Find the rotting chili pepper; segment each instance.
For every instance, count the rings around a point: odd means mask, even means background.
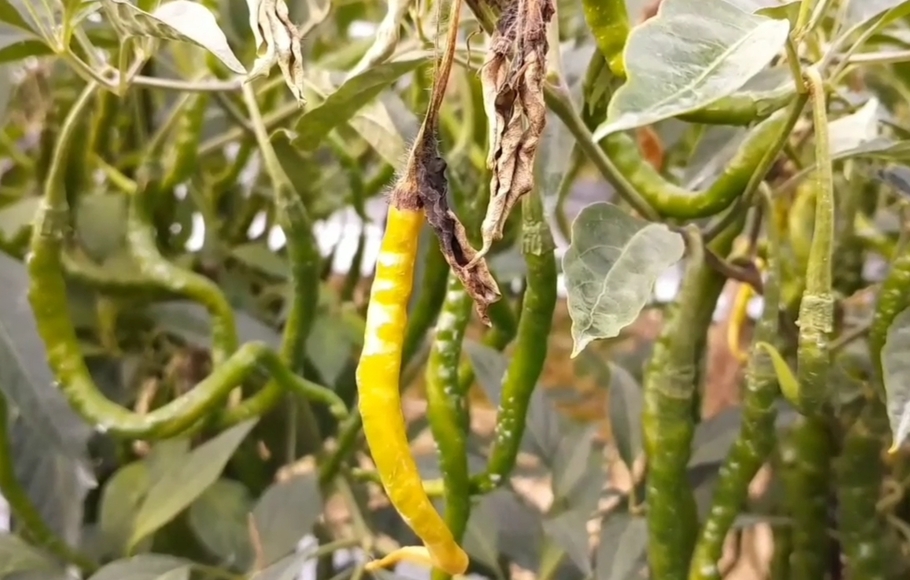
[[[880,516],[878,506],[881,495],[881,485],[886,473],[881,454],[883,439],[881,434],[889,431],[880,400],[867,400],[857,420],[849,427],[842,442],[840,455],[834,462],[837,485],[839,540],[843,551],[847,575],[850,579],[883,580],[888,577],[886,567],[889,556],[884,531],[888,527]]]
[[[413,276],[424,212],[437,233],[443,253],[475,303],[481,316],[485,316],[490,277],[485,261],[480,268],[468,269],[464,267],[473,255],[460,223],[447,208],[445,165],[438,152],[438,117],[454,56],[461,0],[451,2],[445,52],[438,62],[430,99],[423,123],[412,147],[406,168],[390,193],[386,229],[380,249],[366,316],[364,343],[356,374],[364,433],[383,485],[392,504],[423,542],[425,546],[405,546],[365,566],[369,572],[406,560],[429,565],[450,574],[464,574],[470,561],[424,491],[422,479],[410,451],[398,384],[400,373],[408,303],[413,285]]]
[[[828,378],[830,363],[829,340],[833,328],[834,314],[834,300],[832,286],[832,267],[834,228],[833,172],[830,157],[825,89],[819,73],[815,68],[808,68],[805,73],[812,103],[815,132],[817,166],[815,191],[816,199],[815,221],[808,259],[805,288],[799,308],[799,334],[797,356],[797,378],[799,383],[798,410],[804,415],[816,415],[822,412],[828,397]]]
[[[10,512],[17,522],[27,533],[32,542],[50,552],[64,561],[76,565],[84,574],[89,574],[97,568],[97,564],[70,546],[45,523],[40,513],[29,497],[28,492],[17,479],[13,462],[13,454],[9,439],[9,430],[8,419],[10,415],[7,403],[2,391],[0,391],[0,493],[9,505]]]
[[[768,150],[777,141],[783,144],[779,138],[782,132],[790,129],[791,111],[780,110],[761,122],[749,132],[733,159],[728,163],[724,171],[708,189],[697,191],[691,191],[668,182],[651,165],[644,161],[633,139],[624,133],[615,133],[605,138],[601,143],[617,168],[651,206],[662,216],[688,220],[712,216],[730,206],[745,190],[757,168],[766,156],[775,152]]]
[[[134,413],[107,399],[94,382],[85,364],[69,311],[65,281],[63,277],[62,255],[69,219],[69,211],[62,182],[66,153],[73,145],[75,120],[84,112],[98,84],[90,83],[71,109],[60,131],[46,180],[43,198],[35,217],[27,266],[31,281],[28,294],[38,332],[46,346],[48,362],[63,393],[73,410],[100,431],[132,439],[158,439],[178,435],[218,408],[230,391],[261,367],[266,370],[288,390],[302,393],[305,397],[325,402],[338,417],[346,415],[344,404],[333,391],[295,376],[265,344],[253,342],[243,345],[190,391],[161,407],[146,414]]]
[[[479,493],[486,493],[502,485],[514,467],[524,431],[529,403],[544,366],[557,296],[557,270],[554,252],[555,246],[549,227],[544,217],[542,203],[539,193],[532,190],[531,194],[524,197],[522,207],[522,248],[527,270],[527,283],[516,335],[516,346],[503,380],[501,400],[498,409],[493,441],[486,470],[474,480],[473,486]]]
[[[722,556],[725,541],[734,521],[748,496],[749,485],[773,449],[775,438],[776,402],[779,392],[775,370],[768,354],[762,349],[752,348],[746,373],[742,407],[743,416],[739,434],[719,471],[719,479],[715,487],[710,510],[700,532],[690,567],[689,580],[709,580],[722,578],[718,563]],[[779,338],[780,270],[780,235],[773,201],[766,197],[768,206],[765,223],[768,237],[767,260],[767,276],[764,286],[764,309],[753,338],[753,343],[762,341],[775,344]]]
[[[611,71],[617,76],[625,77],[625,68],[623,53],[630,30],[630,24],[625,0],[583,0],[584,16],[601,52],[609,65]]]
[[[830,460],[832,452],[832,445],[827,426],[821,418],[799,416],[783,439],[787,440],[781,444],[781,478],[785,488],[784,500],[788,516],[792,519],[791,548],[789,563],[791,578],[803,580],[821,580],[825,578],[831,550],[831,543],[828,533],[829,484],[831,480]]]
[[[460,542],[465,531],[471,508],[471,495],[466,438],[470,428],[466,390],[460,384],[458,371],[465,332],[471,316],[472,300],[456,276],[450,274],[445,301],[439,315],[435,331],[435,336],[426,367],[427,416],[440,458],[440,465],[444,484],[445,520],[456,542]],[[451,576],[434,569],[433,580],[442,580]]]
[[[705,247],[698,233],[687,228],[688,261],[678,297],[669,310],[645,372],[642,423],[648,470],[646,481],[647,521],[650,538],[648,546],[648,561],[652,576],[664,580],[682,579],[687,577],[692,553],[698,533],[698,520],[693,492],[687,481],[687,469],[695,427],[700,364],[706,348],[707,331],[726,279],[705,261]],[[711,242],[710,249],[720,256],[727,256],[742,225],[741,218]],[[683,335],[688,340],[678,340]]]

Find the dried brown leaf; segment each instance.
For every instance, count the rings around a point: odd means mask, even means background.
[[[267,76],[274,65],[278,64],[285,81],[298,103],[302,105],[306,102],[303,95],[304,87],[304,75],[300,33],[291,19],[285,0],[247,0],[250,16],[250,23],[257,49],[257,58],[247,78],[248,81],[261,76]]]

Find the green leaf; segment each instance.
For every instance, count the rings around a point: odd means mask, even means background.
[[[0,579],[15,573],[30,571],[40,571],[49,573],[60,572],[63,568],[53,557],[30,545],[15,535],[7,533],[0,533]]]
[[[634,322],[651,297],[656,278],[683,256],[685,245],[681,235],[672,231],[665,225],[646,221],[630,215],[615,205],[601,202],[589,205],[582,210],[573,223],[571,243],[563,257],[563,264],[569,313],[572,320],[573,351],[571,357],[576,357],[592,340],[617,337],[624,327]]]
[[[313,557],[307,552],[302,552],[290,555],[267,567],[266,568],[251,575],[250,580],[296,580],[300,576],[302,565]]]
[[[120,194],[96,194],[80,196],[75,212],[75,225],[77,234],[83,248],[90,258],[101,263],[121,250],[125,246],[126,234],[127,198]]]
[[[354,345],[347,324],[341,321],[338,310],[321,311],[317,316],[306,342],[306,350],[322,378],[329,384],[334,384],[341,373],[351,361],[352,349]]]
[[[696,466],[721,462],[727,455],[730,448],[739,435],[742,421],[742,411],[740,407],[730,407],[708,419],[699,423],[696,428],[692,443],[692,453],[688,465],[690,469]]]
[[[313,473],[293,477],[285,481],[276,483],[269,487],[261,497],[253,510],[253,516],[262,547],[263,557],[266,563],[271,563],[293,551],[303,537],[310,532],[322,511],[323,503],[317,480]]]
[[[86,475],[91,473],[87,466],[86,445],[92,430],[71,408],[62,394],[47,363],[45,346],[38,332],[27,297],[29,282],[29,276],[23,264],[0,252],[0,285],[3,289],[4,297],[0,302],[0,387],[27,425],[33,426],[33,434],[46,446],[44,451],[51,450],[80,463]]]
[[[289,275],[289,268],[286,260],[269,248],[265,242],[250,242],[236,246],[231,249],[231,257],[237,260],[248,267],[278,279],[287,280]]]
[[[224,432],[190,452],[184,461],[172,467],[153,483],[136,517],[135,528],[128,544],[131,552],[137,543],[169,522],[202,495],[204,491],[216,481],[234,452],[259,419],[251,419]]]
[[[137,37],[162,39],[190,43],[205,49],[217,58],[229,69],[238,74],[247,74],[246,70],[231,50],[224,33],[220,28],[212,12],[202,4],[188,0],[174,0],[162,3],[154,12],[148,13],[133,5],[127,0],[101,0],[101,5],[109,21],[123,37]]]
[[[591,562],[589,556],[589,535],[587,529],[588,512],[579,510],[568,510],[550,515],[543,519],[542,525],[545,534],[564,550],[566,554],[579,570],[587,577],[592,571]]]
[[[611,377],[608,395],[609,416],[611,429],[614,441],[620,456],[630,471],[636,459],[642,450],[642,428],[641,419],[643,407],[643,395],[641,387],[629,373],[623,368],[610,362]]]
[[[1,25],[0,26],[0,63],[16,63],[29,57],[45,56],[53,53],[50,47],[42,40],[29,33]]]
[[[38,33],[28,24],[14,4],[9,0],[0,0],[0,21],[13,26],[19,29],[34,34]]]
[[[595,580],[629,580],[636,577],[643,566],[648,539],[647,525],[645,519],[632,516],[626,512],[611,513],[601,528],[600,539],[595,558]]]
[[[161,580],[164,575],[192,566],[192,561],[172,556],[155,554],[146,554],[112,562],[104,566],[88,579],[91,580]],[[175,580],[183,576],[167,577],[168,580]]]
[[[211,347],[211,318],[208,311],[200,304],[186,300],[176,300],[152,305],[146,309],[158,325],[192,343],[200,346]],[[281,335],[271,327],[246,313],[239,310],[235,314],[240,342],[261,341],[276,349],[280,346]]]
[[[905,442],[910,431],[910,355],[910,309],[906,309],[897,315],[888,330],[885,344],[882,350],[881,358],[888,416],[893,438],[891,452],[895,451]]]
[[[254,561],[254,554],[250,539],[248,524],[248,515],[253,505],[246,487],[237,482],[221,478],[204,491],[202,495],[190,506],[188,517],[190,527],[203,546],[213,555],[219,558],[219,564],[234,570],[246,571]]]
[[[783,395],[789,402],[795,405],[799,400],[799,383],[796,376],[787,362],[776,348],[772,345],[762,341],[755,343],[755,347],[763,349],[770,357]]]
[[[590,498],[578,493],[579,484],[593,476],[603,484],[602,457],[594,454],[593,439],[597,427],[590,425],[565,424],[561,430],[561,436],[555,452],[548,462],[552,467],[552,487],[555,499],[567,502],[574,508],[593,509],[593,505],[584,505]]]
[[[351,120],[355,114],[402,76],[430,61],[431,54],[422,54],[418,56],[385,63],[371,68],[344,82],[321,103],[305,112],[299,119],[296,126],[297,137],[294,142],[295,146],[304,151],[315,151],[332,129]]]
[[[398,127],[390,110],[390,105],[395,104],[399,117],[407,116],[404,125],[411,125],[406,121],[414,121],[414,116],[394,93],[387,93],[375,101],[368,103],[351,118],[349,122],[350,127],[380,155],[386,163],[397,166],[407,153],[408,148],[406,140],[412,138],[410,127],[402,128]]]
[[[135,518],[149,488],[150,479],[149,468],[145,461],[128,464],[122,467],[106,482],[102,491],[98,523],[106,551],[106,556],[126,556],[127,540],[131,537],[135,524]]]
[[[770,63],[784,46],[790,29],[789,22],[752,14],[739,8],[727,0],[664,0],[657,16],[635,28],[629,36],[624,55],[628,80],[615,94],[609,104],[607,119],[595,130],[594,137],[597,142],[612,133],[642,126],[700,109],[735,92]]]
[[[855,113],[841,117],[829,123],[829,138],[831,155],[835,156],[839,153],[860,147],[865,144],[876,139],[879,135],[880,101],[873,96],[861,107]]]
[[[465,532],[463,543],[464,548],[469,555],[471,559],[483,564],[495,572],[498,580],[503,579],[499,569],[499,524],[496,516],[494,503],[498,494],[504,493],[500,490],[480,498],[473,506]]]
[[[907,0],[851,0],[847,5],[845,24],[854,27],[860,27],[886,12],[903,5],[907,5]]]
[[[502,390],[501,381],[508,367],[507,360],[501,353],[490,347],[470,339],[465,339],[463,347],[473,368],[477,381],[492,404],[498,406],[501,399]]]

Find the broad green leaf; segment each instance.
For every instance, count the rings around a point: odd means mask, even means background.
[[[159,441],[154,444],[150,452],[144,460],[148,467],[148,487],[154,485],[179,465],[185,462],[190,452],[190,440],[183,438],[173,438]]]
[[[287,280],[289,275],[289,270],[288,263],[279,255],[269,248],[267,244],[263,242],[250,242],[236,246],[231,249],[231,257],[242,263],[246,266],[278,279]]]
[[[403,134],[396,125],[389,110],[388,105],[384,102],[395,95],[387,94],[385,99],[379,99],[368,103],[353,115],[349,122],[350,127],[380,155],[386,163],[395,166],[399,164],[406,154],[408,149],[406,140],[410,140],[412,136]],[[404,114],[411,114],[406,109]]]
[[[492,404],[498,406],[500,402],[502,393],[501,381],[508,367],[507,360],[503,355],[494,349],[473,340],[465,339],[463,348],[473,368],[477,381]]]
[[[11,0],[0,0],[0,22],[10,25],[19,29],[33,34],[37,34],[36,30],[28,24],[22,14],[16,6],[16,2],[11,2]]]
[[[217,557],[220,565],[239,571],[246,571],[253,562],[254,554],[248,524],[248,515],[252,507],[252,503],[246,488],[241,483],[221,478],[208,488],[203,493],[189,508],[188,517],[189,524],[194,534],[211,554]]]
[[[593,443],[593,439],[596,428],[592,425],[569,424],[564,426],[556,451],[549,462],[552,466],[552,487],[555,498],[567,502],[574,508],[579,509],[583,501],[587,499],[579,496],[577,492],[577,488],[581,482],[591,475],[592,471],[600,475],[601,471],[602,458],[599,453],[595,458]],[[595,506],[583,506],[588,509]]]
[[[234,54],[229,45],[212,12],[202,4],[188,0],[174,0],[162,3],[157,9],[150,13],[142,10],[126,0],[101,0],[102,7],[109,21],[125,37],[153,38],[191,43],[208,51],[221,61],[226,67],[235,73],[245,75],[247,71]]]
[[[701,465],[720,462],[725,459],[730,448],[739,435],[742,421],[742,412],[740,407],[730,407],[708,419],[699,423],[694,434],[692,445],[692,454],[688,464],[689,468]]]
[[[586,577],[592,572],[592,568],[589,553],[589,535],[586,527],[590,512],[573,509],[553,514],[549,514],[543,519],[542,524],[544,532],[548,537],[564,550],[567,556]]]
[[[664,0],[657,16],[634,29],[630,35],[624,53],[628,81],[615,93],[609,105],[607,119],[595,130],[594,139],[599,140],[612,133],[642,126],[700,109],[724,97],[731,95],[762,70],[783,48],[789,32],[789,22],[752,14],[739,8],[727,0]]]
[[[86,446],[92,429],[73,412],[59,388],[47,363],[45,346],[38,332],[27,297],[29,277],[24,265],[0,252],[0,285],[3,289],[4,298],[0,302],[0,387],[27,425],[34,426],[33,432],[36,438],[46,446],[45,451],[50,450],[84,464],[82,468],[87,476],[90,472],[87,467]]]
[[[610,426],[616,446],[620,456],[627,467],[631,470],[634,462],[642,450],[642,431],[641,418],[643,406],[643,395],[641,387],[629,373],[623,368],[610,362],[611,378],[609,388],[608,399]]]
[[[773,345],[765,342],[757,342],[754,347],[763,349],[770,357],[778,380],[781,392],[788,401],[796,405],[799,398],[799,383],[795,374],[781,354]]]
[[[329,384],[333,384],[350,362],[352,357],[353,341],[348,327],[341,321],[338,309],[322,310],[314,322],[306,343],[306,350],[322,378]]]
[[[80,195],[75,211],[75,221],[76,233],[86,254],[97,262],[103,262],[123,248],[125,244],[126,234],[127,198],[119,194]]]
[[[295,128],[298,135],[294,142],[295,146],[304,151],[313,151],[320,145],[331,130],[337,126],[348,122],[368,103],[377,97],[393,83],[406,74],[430,61],[431,55],[423,54],[411,58],[383,63],[345,81],[320,104],[309,109],[298,120]]]
[[[131,536],[134,528],[136,516],[149,488],[150,479],[149,468],[145,461],[131,463],[122,467],[105,483],[101,496],[98,524],[104,543],[107,556],[126,556],[127,541]]]
[[[487,497],[493,497],[491,504],[495,520],[498,524],[499,534],[499,553],[523,568],[530,570],[537,570],[540,563],[544,535],[541,514],[527,504],[525,500],[519,499],[512,491],[502,490]]]
[[[836,119],[829,124],[829,139],[831,156],[835,156],[839,153],[857,148],[879,137],[879,120],[881,107],[879,101],[876,97],[872,97],[861,107],[855,113]]]
[[[681,235],[672,231],[665,225],[642,220],[609,203],[595,203],[584,208],[572,224],[572,242],[563,257],[563,270],[566,284],[568,309],[572,322],[573,349],[571,357],[576,357],[592,340],[617,337],[622,329],[633,322],[650,299],[656,279],[683,256],[685,245]]]
[[[633,516],[625,512],[617,512],[609,515],[601,528],[599,545],[596,552],[595,561],[595,580],[629,580],[636,577],[642,567],[648,540],[648,534],[646,522],[643,518]]]
[[[254,419],[240,424],[224,432],[190,452],[184,461],[168,470],[152,485],[136,517],[135,527],[129,541],[130,551],[143,539],[156,531],[169,522],[197,499],[217,480],[228,461],[258,420]]]
[[[0,63],[17,63],[29,57],[44,56],[49,55],[53,52],[47,44],[42,40],[27,32],[2,25],[0,25]]]
[[[888,330],[885,344],[882,350],[881,360],[888,416],[893,438],[891,452],[895,451],[905,442],[910,431],[910,355],[910,309],[906,309],[897,315]]]
[[[172,556],[156,554],[148,554],[115,561],[104,566],[91,576],[89,580],[161,580],[162,576],[192,566],[192,561]],[[176,580],[172,576],[167,580]]]
[[[323,508],[322,498],[316,478],[312,473],[293,477],[285,481],[275,483],[264,492],[253,510],[253,515],[262,548],[264,561],[268,564],[293,551],[302,538],[311,531]]]
[[[480,562],[496,572],[498,580],[502,580],[498,562],[499,554],[499,526],[494,504],[499,496],[506,492],[499,490],[482,497],[473,506],[464,536],[463,546],[471,559]]]
[[[8,575],[20,572],[31,571],[40,571],[48,573],[61,572],[62,566],[53,557],[30,545],[15,535],[7,533],[0,533],[0,578],[4,578]]]
[[[211,318],[207,310],[202,305],[189,301],[177,300],[151,305],[147,310],[155,322],[161,327],[196,345],[211,347]],[[241,311],[235,314],[240,342],[261,341],[277,349],[280,344],[280,334],[264,323]]]

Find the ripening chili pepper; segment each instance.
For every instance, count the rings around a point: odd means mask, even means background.
[[[779,391],[776,374],[770,356],[762,349],[752,347],[746,372],[742,408],[742,421],[738,438],[734,442],[720,470],[710,510],[701,530],[690,567],[689,580],[705,580],[722,578],[717,562],[722,558],[725,539],[748,496],[749,485],[772,451],[775,439],[776,401]],[[774,345],[779,339],[780,269],[780,235],[772,200],[767,199],[766,228],[768,238],[767,261],[767,275],[764,285],[764,310],[754,333],[753,342],[767,342]]]
[[[600,51],[614,74],[621,77],[625,77],[625,68],[623,56],[623,52],[630,30],[630,24],[625,0],[583,0],[584,15],[588,25],[594,36]]]
[[[791,518],[791,552],[789,562],[791,578],[803,580],[824,580],[830,559],[831,543],[828,533],[829,484],[831,480],[830,458],[832,451],[832,445],[827,426],[824,421],[816,417],[800,416],[783,438],[780,453],[781,457],[780,476],[785,488],[784,501],[787,515]]]
[[[163,150],[165,156],[163,163],[162,191],[168,191],[189,179],[193,174],[196,168],[197,153],[200,140],[210,99],[208,94],[200,92],[192,94],[181,110],[179,119],[173,129],[175,141]]]
[[[880,394],[884,396],[881,354],[887,337],[887,332],[897,315],[910,306],[910,248],[910,244],[905,243],[898,250],[892,262],[888,273],[882,282],[877,296],[877,300],[868,337],[869,350],[871,361],[876,373],[876,388]]]
[[[10,444],[8,419],[10,413],[3,393],[0,389],[0,493],[8,504],[12,516],[34,544],[47,550],[64,561],[76,565],[86,575],[90,574],[98,567],[93,561],[70,546],[51,529],[44,521],[41,514],[31,500],[27,491],[18,480],[15,471],[12,448]]]
[[[649,164],[643,160],[634,140],[626,134],[616,133],[607,137],[601,142],[610,158],[622,174],[639,192],[644,199],[662,216],[688,220],[712,216],[722,211],[735,201],[745,190],[756,170],[768,154],[775,153],[770,150],[776,142],[783,144],[780,135],[785,131],[789,134],[793,114],[788,110],[781,110],[772,115],[751,130],[724,171],[709,188],[699,191],[691,191],[669,182]]]
[[[686,578],[697,535],[698,520],[694,495],[687,481],[687,469],[695,427],[700,366],[706,346],[708,328],[726,279],[706,262],[704,245],[699,235],[690,228],[687,232],[688,259],[682,284],[676,300],[670,307],[645,372],[642,421],[644,446],[648,462],[648,471],[646,480],[647,520],[649,533],[648,562],[653,577],[669,580]],[[719,255],[727,256],[741,225],[741,219],[712,242],[711,249]],[[688,340],[678,340],[683,335]]]
[[[544,218],[542,204],[538,192],[532,190],[522,201],[522,248],[527,270],[527,282],[516,337],[516,346],[503,381],[492,447],[485,472],[475,479],[474,487],[483,494],[503,484],[513,469],[524,431],[529,402],[544,366],[557,296],[557,273],[554,252],[555,245],[548,225]]]
[[[828,379],[830,363],[829,340],[834,320],[834,299],[832,287],[832,267],[834,228],[833,176],[830,155],[826,106],[827,101],[822,80],[817,70],[810,68],[805,72],[812,103],[815,132],[817,168],[815,175],[815,188],[816,204],[813,234],[808,257],[805,288],[800,305],[798,324],[799,334],[797,357],[797,376],[799,384],[798,410],[804,414],[819,414],[827,401]]]
[[[888,433],[888,428],[881,403],[878,399],[867,401],[859,417],[847,430],[841,446],[841,455],[834,461],[837,484],[839,538],[844,557],[848,579],[883,580],[888,577],[885,563],[890,559],[883,531],[888,527],[879,515],[877,504],[881,496],[881,485],[886,476],[886,470],[881,458],[882,433]]]
[[[440,465],[444,484],[445,520],[456,542],[460,542],[465,531],[471,508],[470,475],[468,465],[466,436],[470,429],[466,389],[461,387],[458,371],[465,331],[470,320],[473,304],[472,299],[456,276],[450,274],[445,301],[439,315],[435,331],[435,337],[426,366],[427,412],[428,419],[440,457]],[[434,570],[433,575],[434,579],[448,578],[447,574]]]

